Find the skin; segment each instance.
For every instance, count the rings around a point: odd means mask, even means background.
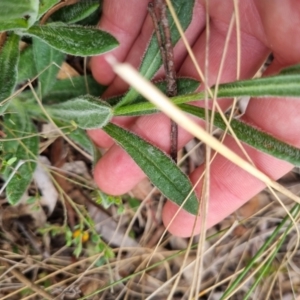
[[[283,68],[300,62],[300,2],[296,0],[286,0],[283,5],[282,0],[239,0],[239,10],[241,34],[241,60],[240,79],[252,77],[269,54],[273,52],[274,60],[263,76],[277,73]],[[120,43],[120,47],[111,52],[119,61],[126,61],[137,68],[153,29],[152,21],[147,13],[148,0],[134,0],[128,1],[104,0],[103,15],[98,26],[114,35]],[[219,222],[237,209],[265,187],[264,184],[218,154],[210,168],[210,195],[207,222],[208,228]],[[243,119],[280,139],[300,148],[300,105],[296,99],[251,99]],[[88,133],[97,145],[109,149],[95,167],[94,179],[102,190],[113,195],[123,194],[132,189],[145,175],[127,154],[119,147],[101,130],[93,130]],[[233,0],[209,0],[210,29],[209,50],[209,84],[213,85],[216,80],[229,24],[233,11]],[[137,118],[116,118],[114,122],[126,127],[144,137],[165,151],[169,150],[169,119],[159,114]],[[200,67],[204,71],[206,34],[206,1],[196,0],[192,22],[186,33]],[[106,61],[105,55],[92,58],[92,72],[97,81],[109,86],[104,97],[115,95],[125,91],[128,87],[121,79],[117,78]],[[244,147],[257,167],[273,179],[278,179],[292,169],[292,165],[246,146]],[[237,76],[236,34],[234,29],[229,45],[225,63],[220,82],[228,82],[236,80]],[[182,210],[170,225],[169,230],[174,235],[186,237],[191,235],[195,217]],[[199,78],[181,42],[174,49],[178,75]],[[167,227],[178,207],[168,200],[163,210],[163,222]],[[183,147],[191,138],[190,134],[179,128],[179,146]],[[224,144],[243,157],[241,152],[233,139],[228,136],[225,140]],[[195,183],[206,167],[201,166],[190,175],[191,182]],[[223,110],[230,104],[230,100],[226,99],[219,102]],[[194,234],[200,231],[200,220],[198,220]],[[197,195],[201,195],[201,183],[196,188]],[[156,77],[162,76],[160,71]]]

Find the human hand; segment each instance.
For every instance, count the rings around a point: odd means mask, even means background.
[[[296,0],[286,0],[283,6],[281,0],[245,0],[239,2],[241,57],[240,79],[251,78],[255,73],[271,51],[275,59],[263,75],[275,74],[285,67],[300,62],[300,3]],[[133,0],[129,1],[105,0],[103,6],[103,13],[100,23],[100,27],[114,35],[120,43],[120,47],[110,52],[120,61],[126,61],[137,68],[153,30],[151,18],[147,13],[148,0]],[[264,187],[263,183],[218,154],[210,166],[210,194],[207,227],[213,226],[237,209]],[[298,116],[300,112],[300,104],[294,100],[281,98],[251,99],[243,119],[282,140],[300,148],[300,120]],[[116,195],[126,193],[136,185],[145,175],[132,159],[101,130],[93,130],[88,132],[97,145],[109,149],[96,166],[94,176],[99,187],[108,194]],[[234,10],[232,0],[209,0],[210,27],[209,42],[209,85],[213,85],[216,80],[229,24]],[[142,136],[165,151],[169,149],[169,136],[170,124],[169,119],[161,114],[135,118],[116,118],[115,122]],[[192,23],[185,34],[203,71],[205,63],[206,31],[205,0],[198,0],[195,5]],[[107,97],[124,92],[128,87],[121,79],[117,78],[103,56],[92,58],[92,71],[96,80],[109,86],[104,96]],[[248,146],[244,146],[257,168],[274,179],[278,179],[291,169],[292,165],[260,152]],[[237,43],[234,29],[228,47],[225,63],[221,77],[221,82],[228,82],[236,80],[237,68]],[[190,236],[194,223],[195,217],[182,209],[169,227],[170,232],[179,236]],[[175,60],[179,75],[198,78],[196,71],[181,42],[175,46]],[[163,211],[163,220],[165,225],[169,224],[178,208],[173,202],[167,202]],[[183,147],[192,137],[179,127],[179,147]],[[243,157],[243,155],[233,139],[229,135],[223,143]],[[190,175],[191,181],[195,183],[206,167],[201,166]],[[230,106],[230,100],[223,99],[218,102],[223,110]],[[196,194],[201,195],[201,183],[196,188]],[[200,231],[200,220],[196,227],[196,234]]]

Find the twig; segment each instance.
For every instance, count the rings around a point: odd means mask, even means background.
[[[163,47],[164,41],[163,43],[162,36],[160,26],[160,22],[157,16],[156,15],[154,8],[154,3],[152,2],[151,1],[148,5],[148,11],[152,19],[153,25],[154,25],[154,29],[158,43],[160,50],[163,63],[165,71],[167,70],[167,63],[166,59],[167,55],[166,56],[164,45]]]
[[[51,295],[41,288],[32,282],[21,273],[17,270],[11,267],[8,262],[4,260],[0,258],[0,259],[2,263],[6,268],[10,268],[10,273],[12,273],[15,278],[16,278],[27,287],[32,290],[45,299],[52,300],[53,298]]]
[[[148,4],[148,10],[153,22],[155,31],[157,38],[166,74],[167,89],[166,93],[168,97],[173,97],[177,95],[177,91],[176,74],[175,67],[173,50],[171,38],[171,34],[167,14],[167,8],[164,0],[153,0],[155,1]],[[170,150],[170,154],[172,158],[175,162],[177,161],[178,141],[178,128],[177,124],[171,119],[170,142],[171,143]],[[156,13],[157,10],[158,16]]]

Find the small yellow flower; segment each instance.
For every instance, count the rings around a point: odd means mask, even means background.
[[[73,238],[77,238],[77,237],[81,236],[81,240],[83,243],[89,240],[89,233],[86,231],[82,231],[79,229],[78,229],[74,231],[73,234]]]

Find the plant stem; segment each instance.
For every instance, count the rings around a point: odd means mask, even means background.
[[[156,0],[148,4],[148,10],[153,22],[155,31],[157,38],[161,54],[164,67],[166,73],[167,89],[166,93],[168,97],[173,97],[177,95],[177,91],[176,74],[175,67],[173,50],[171,38],[171,34],[167,14],[167,8],[164,0]],[[176,123],[171,119],[170,142],[170,154],[172,158],[175,162],[177,161],[178,141],[178,127]],[[158,14],[159,15],[155,14],[157,9]]]

